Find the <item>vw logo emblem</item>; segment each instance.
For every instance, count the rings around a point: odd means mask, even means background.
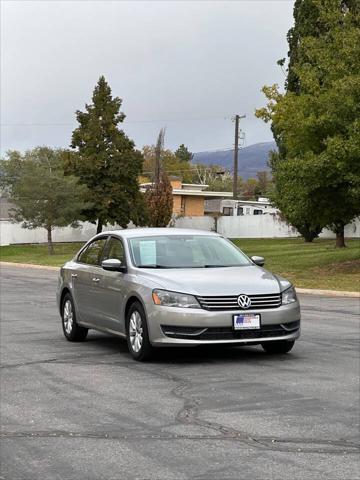
[[[242,308],[246,309],[250,307],[251,305],[251,300],[247,295],[243,294],[239,295],[239,296],[237,301],[239,306]]]

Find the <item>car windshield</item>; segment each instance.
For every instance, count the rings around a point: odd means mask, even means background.
[[[140,268],[213,268],[237,266],[250,265],[251,263],[247,256],[244,254],[229,241],[221,237],[201,235],[162,235],[160,236],[138,237],[129,239],[130,250],[134,264]]]

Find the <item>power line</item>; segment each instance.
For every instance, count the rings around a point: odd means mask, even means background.
[[[210,116],[188,117],[175,118],[161,119],[139,119],[129,120],[125,119],[122,123],[124,124],[147,123],[175,122],[188,121],[209,120],[213,120],[218,119],[227,120],[230,118],[227,114],[223,116]],[[7,123],[1,123],[0,126],[3,127],[64,127],[68,126],[72,127],[75,125],[75,121],[71,123],[53,122],[39,122]]]
[[[165,169],[166,173],[183,173],[197,171],[199,167],[199,164],[193,164],[195,165],[186,169],[179,169],[169,170]],[[212,165],[214,166],[205,167],[204,166],[203,171],[210,171],[215,167],[222,167],[222,165]],[[141,175],[151,174],[155,173],[152,170],[150,171],[145,171],[141,172]],[[4,176],[4,178],[9,179],[17,179],[21,176]]]

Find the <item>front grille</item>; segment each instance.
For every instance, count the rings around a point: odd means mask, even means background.
[[[241,310],[246,310],[241,308],[238,303],[238,296],[198,296],[197,298],[202,308],[211,311]],[[281,296],[280,292],[275,294],[248,295],[251,301],[251,305],[247,310],[255,310],[264,309],[277,308],[281,306]]]
[[[161,327],[164,334],[169,337],[179,339],[197,340],[201,341],[208,340],[231,340],[244,339],[255,340],[259,338],[279,337],[288,335],[299,329],[300,325],[300,321],[294,321],[283,324],[271,325],[263,325],[260,329],[254,330],[235,331],[232,327],[189,327],[161,325]]]

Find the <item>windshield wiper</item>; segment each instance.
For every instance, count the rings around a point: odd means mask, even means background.
[[[238,266],[236,265],[227,265],[211,264],[207,264],[202,267],[204,268],[220,268],[229,267]]]
[[[155,269],[156,268],[160,268],[158,269],[162,268],[166,269],[167,268],[172,268],[164,265],[156,264],[150,264],[148,265],[139,265],[136,267],[141,268],[151,268]]]

